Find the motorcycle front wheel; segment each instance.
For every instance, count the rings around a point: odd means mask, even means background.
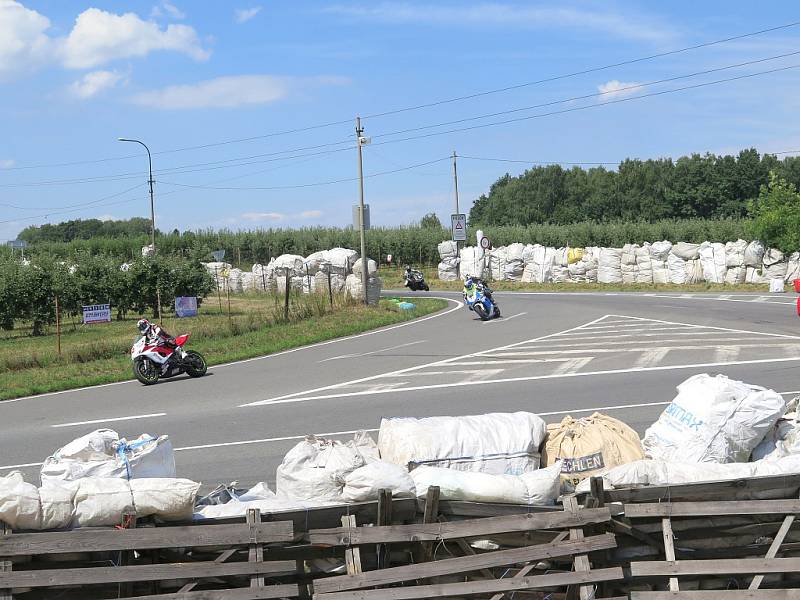
[[[203,356],[199,353],[195,351],[188,351],[186,357],[183,362],[184,362],[186,371],[190,377],[200,377],[206,374],[207,368],[207,364]]]
[[[474,310],[478,315],[483,322],[489,320],[489,315],[486,310],[483,304],[479,302],[476,302],[473,307]]]
[[[134,360],[133,369],[136,379],[145,385],[151,385],[157,383],[159,376],[159,368],[150,360],[144,357],[138,357]]]

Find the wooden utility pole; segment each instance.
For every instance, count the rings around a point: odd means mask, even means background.
[[[363,136],[364,130],[361,124],[360,117],[356,117],[356,130],[358,153],[358,168],[360,199],[359,221],[360,237],[360,246],[362,266],[362,284],[364,296],[364,303],[368,305],[368,296],[367,292],[368,278],[368,261],[366,255],[365,230],[365,215],[363,171],[362,145],[366,141]]]

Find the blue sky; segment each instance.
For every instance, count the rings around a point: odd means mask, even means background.
[[[692,152],[733,152],[751,145],[766,153],[800,149],[800,68],[651,97],[644,95],[799,64],[800,55],[772,58],[800,50],[800,26],[682,53],[415,110],[379,114],[564,75],[799,21],[796,1],[711,1],[419,2],[285,2],[258,0],[252,2],[0,0],[0,240],[13,238],[24,226],[75,218],[148,216],[146,157],[139,146],[116,141],[120,135],[145,140],[154,154],[157,224],[160,229],[239,228],[348,225],[358,192],[353,118],[361,114],[371,145],[364,148],[365,189],[374,225],[406,224],[433,210],[444,220],[453,209],[452,150],[463,156],[549,162],[616,162],[627,157],[677,156]],[[530,165],[459,158],[460,205],[464,210],[504,172],[519,173]],[[763,59],[771,60],[645,87],[635,85]],[[533,106],[539,108],[481,117]]]

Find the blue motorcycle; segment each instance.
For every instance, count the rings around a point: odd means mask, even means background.
[[[483,281],[466,278],[463,292],[465,301],[468,308],[476,313],[482,321],[487,321],[501,316],[499,307],[493,299],[491,290]]]

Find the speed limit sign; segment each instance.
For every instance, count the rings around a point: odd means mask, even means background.
[[[489,238],[484,236],[485,237],[482,237],[480,241],[480,245],[482,249],[487,250],[491,247],[491,244]]]

